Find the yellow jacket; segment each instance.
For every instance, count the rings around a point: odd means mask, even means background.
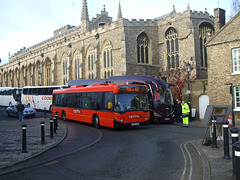
[[[182,114],[186,114],[190,112],[190,109],[188,104],[187,103],[183,103],[185,104],[182,104]]]

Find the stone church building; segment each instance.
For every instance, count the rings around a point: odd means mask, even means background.
[[[186,68],[187,63],[191,64],[190,78],[191,100],[192,106],[198,108],[198,99],[200,95],[205,93],[205,89],[207,76],[207,66],[208,62],[205,42],[215,34],[225,23],[225,11],[219,8],[214,10],[214,17],[210,15],[206,9],[204,12],[192,11],[189,6],[183,13],[177,13],[174,6],[170,13],[158,17],[154,19],[133,19],[129,20],[124,18],[124,14],[120,4],[118,5],[117,20],[114,21],[109,15],[105,8],[90,21],[88,11],[87,0],[83,0],[81,16],[81,24],[75,27],[68,25],[54,31],[52,37],[30,47],[22,49],[9,58],[9,62],[0,67],[0,86],[3,87],[9,86],[14,87],[60,85],[67,84],[69,80],[82,79],[105,78],[110,76],[129,75],[149,75],[165,77],[169,83],[175,83],[181,79],[180,81],[186,82],[187,73]],[[185,94],[186,86],[183,86],[183,94]]]

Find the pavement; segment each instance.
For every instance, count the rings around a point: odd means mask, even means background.
[[[6,168],[15,164],[21,162],[39,155],[44,152],[54,147],[63,141],[67,134],[67,129],[65,125],[58,120],[58,127],[56,133],[53,133],[53,138],[50,137],[50,118],[24,118],[24,122],[20,122],[16,117],[16,120],[10,121],[0,121],[0,170]],[[22,141],[22,125],[27,125],[26,130],[26,148],[27,152],[22,152],[23,148]],[[45,137],[45,144],[41,144],[41,122],[44,122],[45,126],[44,125]]]
[[[54,147],[63,141],[67,134],[67,129],[65,125],[58,120],[58,129],[56,134],[53,134],[53,138],[50,138],[50,123],[49,118],[35,118],[33,119],[26,119],[21,124],[18,120],[14,121],[0,121],[0,175],[1,173],[1,169],[7,168],[15,164],[37,156],[42,153]],[[223,159],[224,153],[223,148],[223,144],[222,140],[218,140],[218,148],[213,148],[210,146],[206,146],[202,145],[202,139],[197,139],[199,140],[189,141],[196,149],[200,156],[202,160],[203,166],[203,180],[228,180],[232,179],[232,160]],[[27,153],[22,153],[22,127],[23,123],[27,125]],[[45,144],[41,145],[41,122],[45,122]],[[189,128],[193,126],[203,126],[201,121],[191,121]],[[230,142],[230,157],[232,152],[231,147],[231,139]]]

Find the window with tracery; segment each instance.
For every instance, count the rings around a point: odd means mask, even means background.
[[[92,45],[88,50],[87,54],[88,68],[88,77],[89,79],[93,79],[95,78],[95,74],[94,61],[95,57],[94,52],[94,48]]]
[[[199,32],[200,38],[199,36],[200,44],[200,56],[201,62],[200,62],[201,67],[207,67],[207,50],[205,44],[206,43],[208,34],[212,35],[214,31],[214,29],[212,25],[208,23],[202,23],[199,27]]]
[[[41,68],[40,61],[37,61],[36,66],[36,83],[34,83],[38,86],[42,85],[41,84]]]
[[[173,68],[179,67],[179,51],[178,38],[178,34],[175,28],[169,28],[166,33],[165,36],[166,40],[167,52],[167,67],[168,69]]]
[[[113,76],[113,65],[112,50],[112,46],[110,41],[108,40],[104,43],[103,48],[103,53],[104,69],[104,78],[106,78],[112,76]]]
[[[52,85],[51,82],[51,62],[49,58],[46,62],[45,70],[46,72],[46,77],[45,75],[46,79],[46,85],[48,86]]]
[[[24,87],[26,84],[26,77],[25,76],[26,72],[25,71],[26,67],[24,66],[22,66],[21,70],[22,68],[21,73],[21,78],[20,78],[22,86],[21,84],[21,86]]]
[[[141,33],[137,38],[137,62],[140,63],[145,64],[149,64],[149,39],[145,33]]]
[[[62,73],[63,75],[62,80],[64,85],[67,84],[68,80],[67,78],[68,74],[68,55],[65,53],[62,58]]]
[[[18,87],[19,86],[18,79],[18,70],[19,72],[18,68],[16,68],[14,74],[14,85]]]
[[[82,79],[82,60],[81,55],[79,50],[77,50],[74,55],[74,73],[73,77],[75,80],[80,79]]]

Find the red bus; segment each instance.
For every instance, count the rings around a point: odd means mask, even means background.
[[[81,85],[73,86],[69,87],[71,88],[54,90],[53,93],[52,111],[53,115],[57,112],[58,117],[62,118],[64,120],[69,119],[93,124],[94,127],[104,126],[113,128],[124,127],[128,127],[141,125],[149,123],[150,117],[148,97],[148,91],[146,85],[118,85],[111,83],[101,83],[96,84],[84,87]]]
[[[125,84],[146,85],[148,88],[148,95],[150,107],[150,114],[151,118],[150,119],[151,123],[173,123],[175,114],[174,116],[175,109],[172,92],[171,93],[170,85],[165,82],[164,81],[159,79],[152,76],[144,75],[132,75],[130,76],[115,76],[109,77],[105,79],[97,79],[77,80],[73,80],[68,82],[68,86],[82,85],[85,86],[91,85],[95,83],[106,83]]]

